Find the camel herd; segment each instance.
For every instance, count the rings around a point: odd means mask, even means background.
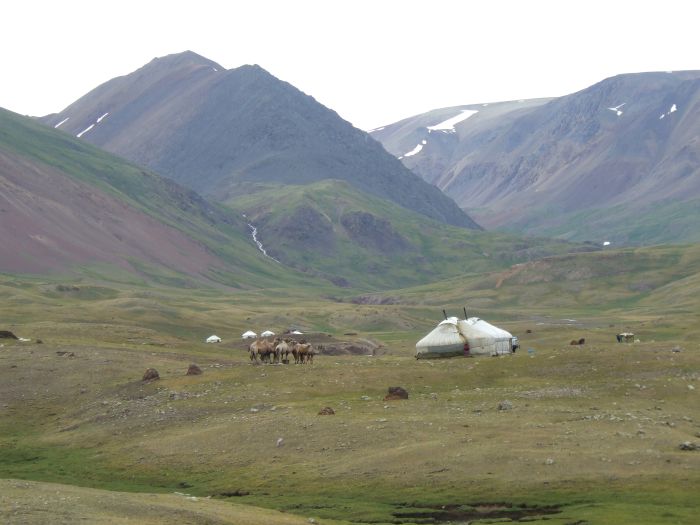
[[[249,346],[250,360],[256,363],[289,363],[289,353],[293,356],[295,364],[313,363],[315,352],[311,344],[306,342],[305,340],[297,341],[290,339],[282,339],[277,337],[272,341],[265,339],[259,339],[255,341]]]

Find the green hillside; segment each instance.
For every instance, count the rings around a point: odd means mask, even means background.
[[[264,258],[252,241],[246,224],[238,214],[225,207],[207,202],[195,193],[70,136],[38,124],[31,119],[0,109],[0,151],[31,164],[48,166],[120,200],[127,206],[143,212],[166,225],[176,229],[203,245],[227,264],[225,269],[212,270],[206,277],[212,282],[234,287],[275,286],[285,283],[292,285],[311,285],[311,279]],[[182,275],[138,261],[133,261],[134,275],[127,276],[108,265],[86,265],[91,268],[75,269],[78,274],[100,276],[108,279],[129,280],[141,276],[153,281],[179,286],[192,286],[192,276]]]
[[[442,224],[389,202],[360,192],[343,181],[329,180],[302,186],[258,186],[255,193],[230,198],[226,203],[236,209],[241,210],[258,229],[258,235],[269,254],[286,264],[301,270],[320,275],[344,287],[371,289],[386,289],[439,280],[451,276],[478,273],[499,268],[505,268],[515,263],[533,260],[549,255],[597,249],[594,245],[577,245],[565,242],[464,229]]]
[[[503,229],[522,236],[525,232],[542,236],[580,242],[591,241],[598,243],[609,241],[618,246],[700,242],[700,230],[697,226],[700,222],[700,200],[692,199],[685,201],[671,199],[652,203],[621,204],[613,207],[573,212],[560,209],[549,209],[533,208],[523,216],[518,223]],[[551,217],[550,221],[542,221],[543,216]]]

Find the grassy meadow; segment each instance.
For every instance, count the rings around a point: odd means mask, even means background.
[[[283,287],[263,290],[191,289],[83,278],[0,276],[0,327],[30,341],[0,340],[0,521],[10,523],[127,523],[366,523],[489,523],[511,521],[558,524],[695,524],[700,506],[700,452],[680,450],[682,441],[700,442],[700,346],[697,319],[700,278],[700,246],[680,246],[561,256],[486,274],[372,295],[350,290]],[[463,308],[517,334],[523,346],[508,357],[415,361],[414,343],[442,318],[442,309],[459,316]],[[298,327],[316,342],[373,340],[381,345],[374,354],[320,355],[309,365],[252,365],[239,334],[248,329],[281,331]],[[384,401],[389,386],[403,386],[409,393],[409,400]],[[633,331],[640,342],[619,345],[613,336],[620,331]],[[141,382],[143,371],[151,366],[160,372],[159,381]],[[189,363],[198,363],[204,374],[185,376]],[[218,346],[203,343],[214,332],[224,339]],[[334,409],[335,415],[318,415],[325,406]],[[587,343],[574,347],[568,342],[581,338]]]

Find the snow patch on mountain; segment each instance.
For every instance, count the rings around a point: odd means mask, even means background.
[[[612,111],[616,113],[617,116],[621,116],[623,113],[624,112],[619,109],[627,103],[623,103],[615,107],[608,107],[607,109]]]
[[[82,131],[77,134],[76,136],[77,138],[81,138],[84,134],[88,132],[92,129],[94,128],[95,124],[93,123]]]
[[[427,129],[430,131],[442,131],[455,132],[455,125],[467,119],[478,112],[478,110],[468,110],[463,110],[457,115],[438,124],[432,126],[428,126]]]
[[[63,124],[70,119],[70,117],[66,117],[65,119],[55,125],[54,124],[54,128],[58,128],[59,127]]]
[[[669,115],[677,111],[677,106],[674,102],[667,113],[662,113],[659,118],[659,119],[663,119],[664,117]]]
[[[427,142],[428,141],[424,140],[422,142],[417,145],[414,149],[407,153],[402,157],[400,157],[400,158],[412,156],[420,152],[427,143]]]
[[[80,139],[83,135],[91,130],[98,124],[106,117],[109,115],[109,112],[106,112],[96,119],[96,121],[82,131],[75,136]]]

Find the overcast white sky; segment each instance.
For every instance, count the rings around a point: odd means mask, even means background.
[[[153,58],[190,49],[229,68],[257,63],[282,80],[288,81],[362,129],[370,129],[438,107],[569,94],[618,73],[662,70],[700,69],[700,6],[691,0],[638,1],[616,0],[317,0],[182,1],[139,0],[4,0],[0,6],[0,72],[0,106],[27,115],[42,115],[60,110],[102,82],[137,69]]]

